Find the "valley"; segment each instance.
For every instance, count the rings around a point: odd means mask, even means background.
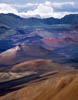
[[[13,14],[9,13],[10,14],[0,14],[0,100],[77,100],[78,98],[78,19],[78,14],[73,14],[67,15],[60,19],[54,18],[37,18],[33,17],[27,18],[23,18]]]

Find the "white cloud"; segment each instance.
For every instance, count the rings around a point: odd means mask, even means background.
[[[40,4],[44,4],[48,6],[60,7],[66,5],[70,5],[74,6],[75,4],[75,2],[68,2],[70,1],[66,2],[53,2],[53,3],[49,1],[46,1],[42,3],[26,3],[22,5],[20,4],[15,5],[17,4],[12,5],[17,8],[23,8],[28,7],[39,6]]]
[[[60,18],[68,14],[71,14],[72,12],[72,11],[70,12],[66,11],[60,12],[58,10],[58,12],[54,10],[56,8],[54,7],[58,8],[62,7],[61,8],[65,5],[70,5],[75,6],[75,3],[73,2],[65,2],[63,3],[64,2],[60,3],[53,2],[53,3],[49,1],[47,1],[43,3],[38,3],[40,4],[36,3],[27,3],[23,5],[15,5],[3,3],[0,3],[0,13],[6,13],[4,14],[9,13],[13,13],[23,17],[27,17],[40,16],[43,18],[51,17]],[[19,9],[23,8],[26,9],[26,7],[30,7],[31,8],[33,6],[35,6],[34,10],[31,9],[31,10],[24,11],[26,10],[23,11],[22,9],[19,13]],[[78,12],[73,12],[74,13],[78,13]]]
[[[18,5],[16,4],[12,5],[16,8],[25,8],[29,7],[38,6],[40,4],[36,3],[26,3],[22,5],[18,4]]]
[[[2,3],[0,3],[0,13],[6,13],[4,14],[11,13],[18,14],[18,12],[15,8],[8,4]]]
[[[54,11],[54,7],[59,8],[60,6],[60,8],[64,6],[65,5],[69,5],[73,6],[76,4],[73,2],[65,2],[59,3],[53,2],[53,3],[49,1],[45,1],[47,2],[36,4],[36,7],[37,5],[36,9],[32,10],[30,10],[26,12],[21,13],[21,16],[27,17],[28,16],[32,16],[39,15],[43,18],[52,17],[59,18],[63,17],[68,14],[71,14],[73,12],[66,12],[68,11],[62,12],[56,12]],[[35,5],[35,4],[34,3],[34,5]]]
[[[28,11],[23,13],[25,16],[31,16],[40,15],[42,17],[51,17],[53,13],[53,8],[50,6],[49,6],[48,2],[47,4],[45,3],[43,4],[39,4],[36,9]]]
[[[46,2],[38,4],[37,8],[33,10],[28,10],[30,11],[20,13],[21,16],[26,17],[30,17],[34,16],[39,15],[42,17],[40,18],[45,18],[52,17],[59,18],[63,17],[67,14],[69,14],[69,12],[54,12],[54,8],[53,7],[58,4],[55,3],[55,4],[50,3],[52,2],[46,1]],[[59,4],[62,5],[64,4]]]
[[[55,7],[61,7],[65,5],[69,5],[74,6],[75,4],[75,2],[63,2],[57,3],[59,2],[55,2],[51,4]]]

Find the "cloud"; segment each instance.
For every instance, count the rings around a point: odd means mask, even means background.
[[[60,3],[55,3],[54,1],[54,3],[47,1],[43,3],[36,4],[37,6],[34,10],[30,10],[26,12],[21,13],[20,15],[24,17],[26,17],[31,16],[29,17],[38,15],[41,16],[43,18],[52,17],[59,18],[63,17],[68,14],[69,14],[73,13],[66,10],[64,11],[58,11],[60,10],[56,11],[58,10],[55,11],[56,7],[58,9],[63,9],[64,4],[65,5],[66,5],[70,6],[68,5],[74,6],[74,2],[68,2],[62,3],[64,2]]]
[[[74,6],[75,4],[75,2],[71,2],[67,1],[69,2],[56,2],[52,3],[53,6],[58,8],[62,7],[66,5],[69,5]]]
[[[31,16],[40,15],[42,17],[51,17],[53,13],[53,8],[51,7],[49,2],[44,2],[46,3],[39,4],[36,9],[32,10],[30,10],[26,12],[23,13],[25,17],[26,16]]]
[[[56,2],[44,1],[46,2],[38,3],[39,2],[35,3],[26,3],[22,5],[18,4],[17,5],[15,4],[1,3],[0,4],[0,13],[6,13],[4,14],[9,13],[13,13],[22,17],[29,17],[40,16],[42,18],[46,18],[51,17],[60,18],[68,14],[72,14],[76,13],[74,14],[78,13],[78,9],[77,5],[78,7],[78,4],[74,3],[76,2],[68,2],[70,1],[66,2]]]
[[[18,12],[15,8],[8,4],[2,3],[0,3],[0,13],[6,13],[4,14],[11,13],[17,14]]]
[[[54,11],[59,12],[74,12],[72,13],[77,12],[78,12],[78,4],[74,2],[64,2],[60,3],[53,3]]]
[[[36,3],[26,3],[22,5],[20,4],[13,4],[14,7],[19,8],[25,8],[29,7],[38,6],[40,4]]]

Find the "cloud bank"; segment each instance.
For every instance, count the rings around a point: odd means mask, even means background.
[[[0,3],[0,13],[5,13],[3,14],[12,13],[17,14],[18,12],[15,8],[8,4],[2,3]]]
[[[68,14],[77,14],[78,12],[78,4],[74,2],[53,2],[53,3],[49,1],[46,1],[42,3],[27,3],[22,5],[18,4],[19,5],[4,3],[0,3],[0,13],[5,13],[5,14],[9,13],[13,13],[22,17],[31,17],[40,16],[42,18],[46,18],[51,17],[60,18]]]

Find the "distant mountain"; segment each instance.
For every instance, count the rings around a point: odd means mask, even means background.
[[[12,14],[0,14],[0,24],[3,24],[8,26],[12,28],[18,28],[26,26],[38,25],[42,24],[41,20],[42,22],[42,19],[34,18],[25,18],[27,19],[23,18],[22,18],[16,15]]]
[[[21,19],[19,16],[12,14],[0,14],[0,24],[6,25],[11,27],[12,28],[18,27],[19,25],[22,26],[24,22],[22,17]]]
[[[4,64],[4,61],[6,61],[5,64],[15,64],[21,62],[25,60],[29,60],[43,58],[52,58],[55,62],[56,60],[63,61],[66,57],[66,59],[70,60],[70,58],[74,56],[74,57],[78,59],[76,56],[78,48],[75,47],[78,45],[78,19],[78,15],[76,14],[67,15],[64,17],[60,19],[52,18],[40,19],[42,18],[22,18],[16,15],[12,14],[0,14],[0,54],[0,63],[3,64]],[[9,51],[14,50],[14,54],[10,52],[11,53],[8,53]],[[8,54],[9,54],[8,59],[6,60],[4,60],[2,59],[6,59]],[[18,47],[20,50],[15,49]],[[12,63],[11,61],[8,61],[12,59]],[[25,46],[21,45],[24,44],[25,44]],[[35,53],[35,54],[33,53],[34,51]],[[77,59],[76,63],[78,61]],[[16,48],[14,49],[12,48]],[[71,48],[68,48],[69,47]],[[75,49],[72,49],[73,48]]]
[[[35,25],[40,26],[41,25],[42,26],[46,24],[46,25],[59,24],[78,24],[78,19],[77,21],[78,17],[78,14],[73,14],[67,15],[63,18],[60,19],[52,18],[40,19],[42,18],[23,18],[13,14],[0,14],[0,24],[3,24],[8,26],[12,28],[16,28],[26,26],[30,26],[34,25],[37,26]]]
[[[66,15],[65,17],[61,19],[60,23],[63,24],[78,24],[78,14],[69,14],[71,15]]]

